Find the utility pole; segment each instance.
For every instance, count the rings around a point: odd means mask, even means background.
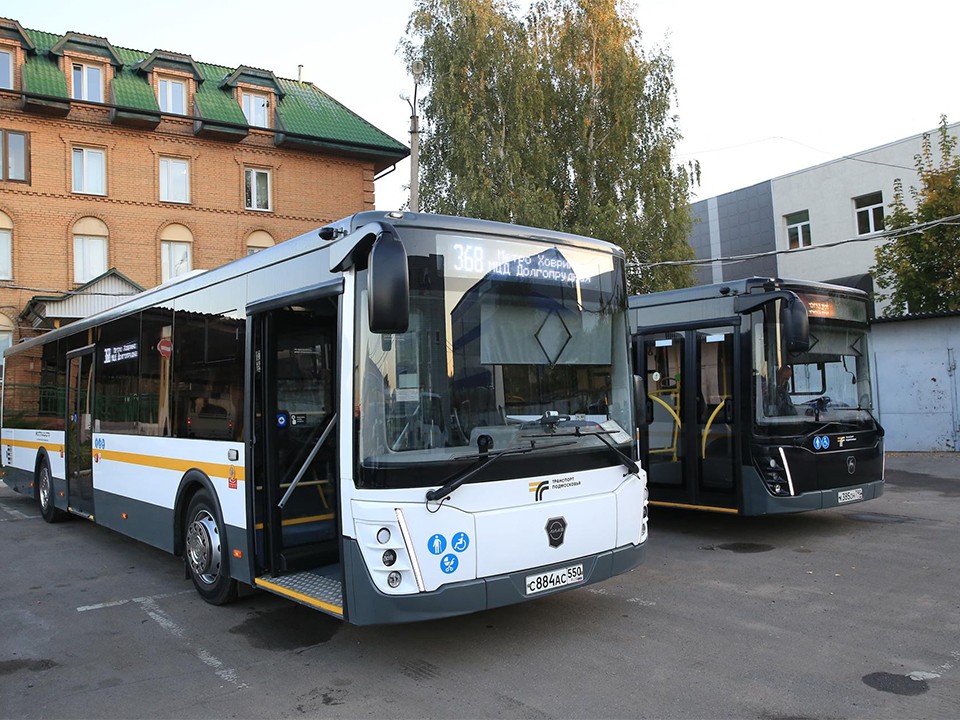
[[[411,152],[410,160],[411,164],[409,208],[412,212],[419,212],[419,118],[417,112],[417,91],[424,72],[424,66],[422,60],[415,60],[411,66],[414,82],[414,88],[412,100],[406,92],[402,92],[400,97],[407,101],[411,111],[410,120]]]

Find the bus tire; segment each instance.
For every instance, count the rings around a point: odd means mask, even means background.
[[[183,553],[188,572],[199,595],[207,602],[216,605],[227,604],[236,599],[238,590],[236,582],[229,577],[229,561],[225,550],[225,533],[217,504],[206,489],[199,489],[190,499],[184,525]]]
[[[38,462],[34,482],[36,496],[42,519],[48,523],[55,523],[63,521],[68,517],[67,513],[60,509],[55,507],[55,501],[53,480],[48,460],[44,455]]]

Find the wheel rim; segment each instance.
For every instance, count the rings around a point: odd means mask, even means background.
[[[221,550],[218,527],[216,521],[208,510],[202,509],[197,513],[187,529],[186,540],[186,550],[187,560],[194,576],[205,584],[210,585],[214,584],[219,576],[221,565]]]
[[[52,491],[49,472],[45,466],[41,468],[39,479],[39,498],[42,511],[46,512],[50,506]]]

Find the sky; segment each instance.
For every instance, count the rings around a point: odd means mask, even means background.
[[[701,181],[691,200],[704,199],[936,128],[942,113],[952,122],[960,121],[960,96],[954,83],[955,33],[960,11],[944,0],[913,0],[909,3],[861,3],[815,0],[796,4],[749,0],[740,1],[635,0],[633,4],[647,50],[664,49],[673,58],[677,124],[683,137],[676,149],[677,162],[700,161]],[[409,145],[409,106],[399,93],[412,93],[413,81],[397,51],[415,0],[372,0],[295,2],[234,0],[228,3],[166,1],[160,5],[108,0],[83,3],[72,0],[0,0],[0,16],[18,20],[23,27],[55,33],[73,31],[107,37],[114,45],[148,51],[158,48],[188,54],[198,61],[231,66],[248,65],[272,70],[278,77],[297,78],[299,64],[304,78],[397,140]],[[411,166],[407,160],[376,182],[377,209],[396,209],[406,202]]]

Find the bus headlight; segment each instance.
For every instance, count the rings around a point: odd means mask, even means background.
[[[777,447],[753,446],[755,463],[768,491],[774,496],[783,497],[792,496],[788,474]]]
[[[393,571],[388,574],[387,581],[388,585],[392,588],[396,588],[400,585],[402,578],[400,572],[396,571]]]
[[[393,565],[397,559],[397,555],[395,551],[391,549],[387,549],[389,550],[385,550],[382,556],[382,561],[385,566],[389,567]]]

